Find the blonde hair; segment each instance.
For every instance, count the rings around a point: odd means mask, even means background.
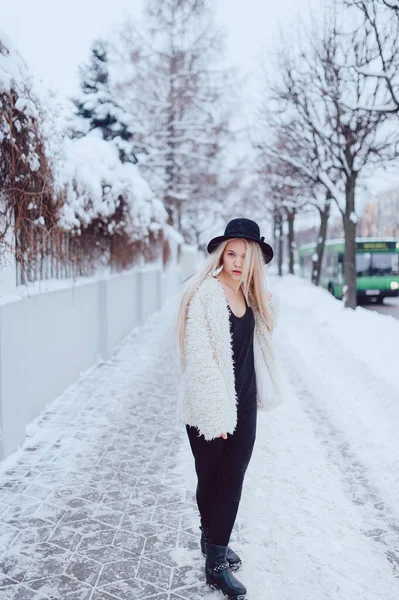
[[[245,242],[246,246],[246,254],[241,277],[241,285],[243,293],[247,302],[258,314],[265,322],[270,332],[272,331],[272,320],[270,310],[267,302],[264,271],[264,260],[262,250],[258,244],[241,238],[237,238]],[[230,239],[221,243],[214,252],[211,253],[204,266],[192,275],[182,286],[180,304],[177,319],[177,328],[179,345],[181,350],[184,350],[185,329],[187,314],[187,308],[199,286],[206,278],[214,275],[223,265],[223,255],[226,248],[227,244],[234,240]]]

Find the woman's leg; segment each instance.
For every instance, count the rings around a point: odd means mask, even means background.
[[[198,479],[196,497],[201,519],[201,526],[210,530],[212,511],[212,507],[217,487],[219,468],[221,461],[224,448],[225,440],[218,438],[210,441],[206,441],[203,435],[199,436],[197,428],[186,426],[188,436],[191,448],[195,461],[195,467]]]
[[[236,431],[226,440],[219,470],[216,493],[213,499],[211,521],[211,540],[213,544],[224,546],[228,545],[236,517],[240,501],[245,473],[251,458],[255,441],[257,412],[255,407],[239,416]]]

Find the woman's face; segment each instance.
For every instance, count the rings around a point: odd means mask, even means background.
[[[236,239],[228,242],[223,254],[223,268],[225,275],[236,281],[241,279],[242,272],[246,253],[246,245],[244,241],[240,239]]]

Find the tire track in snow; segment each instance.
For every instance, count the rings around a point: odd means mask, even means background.
[[[399,579],[399,522],[384,499],[381,491],[373,481],[370,472],[353,447],[345,431],[333,422],[328,412],[321,402],[320,387],[325,386],[326,364],[324,370],[320,368],[315,376],[315,367],[310,377],[301,354],[294,350],[295,344],[284,335],[284,346],[280,348],[280,356],[284,370],[288,374],[288,379],[301,403],[303,409],[313,424],[315,434],[327,450],[327,457],[340,471],[346,492],[352,503],[357,506],[368,526],[362,533],[367,537],[383,546],[385,555],[391,566],[394,576]],[[368,374],[366,383],[369,393],[375,393],[385,383]],[[329,398],[345,393],[339,383],[325,395]],[[344,373],[340,362],[334,362],[334,368]],[[359,385],[358,379],[349,390],[353,392]],[[347,362],[349,357],[342,354],[342,362]],[[312,386],[317,380],[316,391]],[[314,343],[320,345],[320,339]],[[351,356],[350,361],[356,360]],[[331,365],[331,356],[328,357]],[[315,337],[319,335],[316,330]]]

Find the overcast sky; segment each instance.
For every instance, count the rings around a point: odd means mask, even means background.
[[[78,83],[77,72],[78,65],[87,60],[90,46],[94,38],[102,34],[106,34],[127,15],[140,16],[143,0],[69,0],[65,3],[54,0],[20,0],[16,2],[5,2],[1,9],[1,19],[0,26],[19,48],[32,70],[47,83],[51,84],[63,94],[70,96],[76,92]],[[262,56],[266,62],[273,48],[273,42],[278,34],[279,24],[289,26],[301,15],[306,20],[309,9],[309,1],[316,9],[323,0],[215,0],[218,23],[224,27],[227,32],[228,52],[232,62],[250,73],[257,66]],[[256,85],[256,77],[253,73],[250,85]]]

